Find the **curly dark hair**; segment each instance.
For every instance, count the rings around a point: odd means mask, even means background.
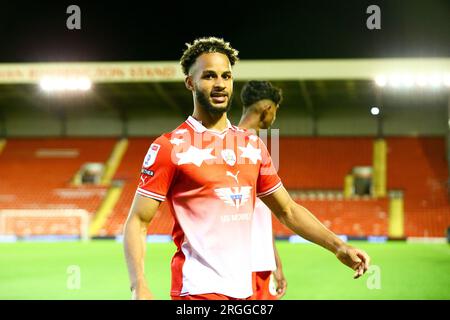
[[[247,82],[243,87],[241,93],[241,100],[243,104],[244,108],[246,108],[261,100],[267,99],[272,101],[277,105],[281,103],[282,99],[282,89],[275,87],[268,81],[259,81],[253,80]]]
[[[232,67],[238,59],[238,51],[231,47],[230,42],[225,42],[222,38],[210,37],[195,39],[192,44],[186,43],[187,48],[185,50],[180,60],[180,62],[184,74],[188,75],[191,67],[199,56],[204,53],[220,53],[225,54],[228,58]]]

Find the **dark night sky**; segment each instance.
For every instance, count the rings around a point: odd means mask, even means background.
[[[9,1],[0,5],[0,62],[69,61],[178,60],[185,43],[199,36],[213,35],[223,37],[239,50],[241,59],[278,59],[400,57],[450,57],[450,0],[407,0],[372,1],[362,0],[323,1],[273,1],[269,3],[261,1],[215,1],[203,2],[190,0],[183,2],[171,0],[138,2],[130,0],[117,3],[106,1],[70,1],[22,3],[18,1]],[[82,31],[70,31],[66,29],[66,7],[71,4],[80,5],[82,13]],[[381,6],[382,29],[374,31],[366,29],[366,7],[372,3]]]

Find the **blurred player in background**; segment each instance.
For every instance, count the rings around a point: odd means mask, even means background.
[[[269,208],[258,198],[256,200],[252,224],[252,238],[253,294],[252,299],[259,300],[272,300],[281,298],[286,293],[287,283],[283,273],[281,261],[278,252],[276,248],[272,230],[272,214]],[[243,113],[239,125],[240,128],[254,130],[258,136],[260,129],[267,129],[272,125],[276,118],[276,114],[282,99],[282,94],[281,89],[274,87],[269,81],[249,81],[244,86],[241,92],[241,101],[243,105]]]
[[[226,116],[231,104],[233,89],[232,67],[238,59],[236,50],[221,39],[211,37],[199,39],[188,45],[180,61],[185,76],[185,86],[193,93],[194,113],[175,130],[159,137],[152,143],[144,160],[139,183],[124,230],[124,248],[131,283],[132,297],[136,299],[148,299],[152,297],[147,285],[144,269],[147,229],[161,202],[167,200],[169,208],[175,219],[172,235],[177,248],[171,264],[172,275],[171,299],[248,299],[252,294],[252,254],[251,223],[256,196],[260,197],[282,223],[299,235],[333,252],[341,262],[355,270],[355,278],[360,277],[369,267],[369,258],[366,253],[348,245],[325,227],[307,210],[294,202],[282,185],[264,143],[255,135],[231,125]]]

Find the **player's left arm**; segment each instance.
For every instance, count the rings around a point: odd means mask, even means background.
[[[332,232],[328,229],[308,210],[294,201],[284,187],[280,187],[275,192],[260,198],[274,213],[280,221],[294,232],[302,237],[327,249],[333,253],[342,263],[355,270],[354,279],[358,278],[364,274],[368,269],[370,262],[370,257],[362,250],[352,247],[344,242]]]

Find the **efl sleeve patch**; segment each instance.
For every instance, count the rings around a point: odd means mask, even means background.
[[[172,146],[167,138],[163,136],[159,136],[150,146],[144,159],[137,191],[141,196],[149,197],[160,201],[164,201],[166,195],[169,190],[177,168],[171,158],[172,150]]]
[[[151,166],[155,163],[156,158],[160,148],[160,145],[158,144],[153,143],[148,150],[148,151],[144,159],[143,167],[146,168],[147,168]]]

